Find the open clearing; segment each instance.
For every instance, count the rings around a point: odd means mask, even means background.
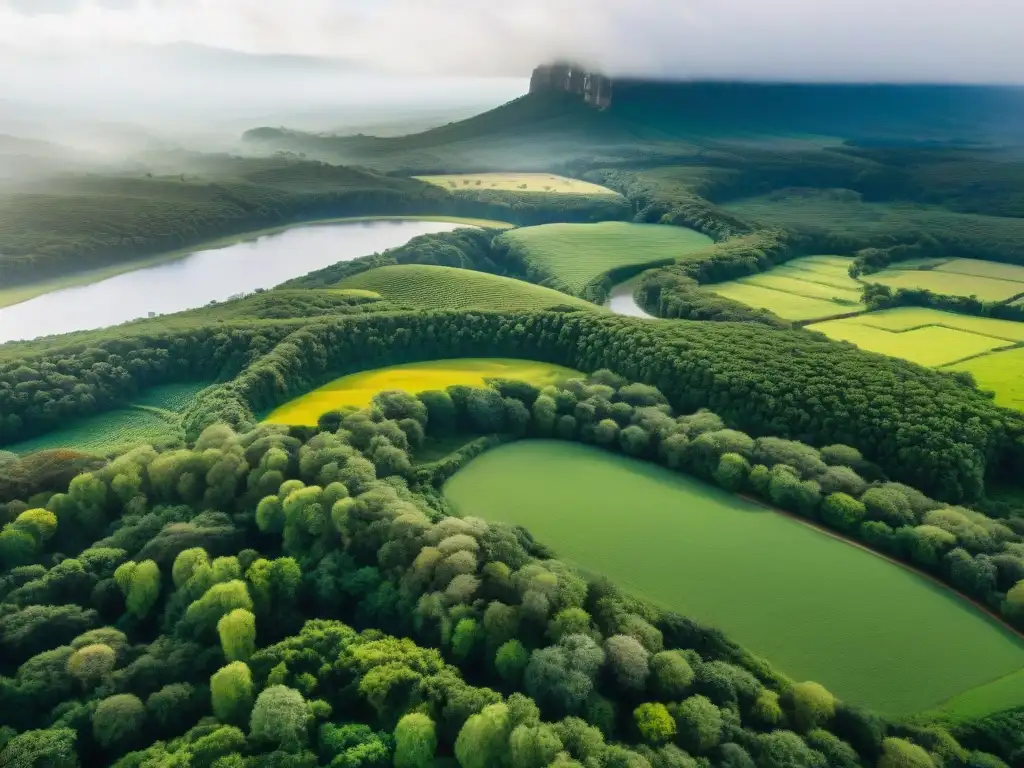
[[[43,450],[73,449],[96,454],[104,454],[144,443],[160,443],[184,438],[179,417],[201,390],[207,387],[207,383],[168,384],[146,390],[127,407],[113,410],[71,422],[64,428],[3,448],[21,455]]]
[[[549,288],[502,276],[450,267],[423,265],[395,265],[376,268],[349,278],[338,284],[337,288],[372,291],[393,302],[418,308],[433,309],[470,309],[474,308],[500,310],[543,309],[559,305],[570,305],[584,309],[596,309],[593,304]]]
[[[924,308],[902,307],[807,326],[809,330],[819,331],[835,339],[849,341],[864,349],[951,371],[970,371],[980,387],[995,392],[995,403],[1006,407],[1024,411],[1024,346],[1024,323],[958,314]]]
[[[582,445],[552,441],[525,441],[498,448],[474,460],[445,485],[445,494],[460,513],[522,525],[565,560],[606,575],[624,587],[659,604],[717,627],[794,678],[818,680],[840,697],[894,715],[923,711],[1024,668],[1024,642],[954,593],[920,575],[775,512],[668,470]],[[989,703],[982,697],[971,706],[988,712],[1006,704],[1006,692],[996,688]],[[1014,700],[1024,705],[1024,692],[1017,689]]]
[[[837,256],[811,256],[793,260],[766,272],[708,286],[714,293],[750,306],[770,310],[783,319],[794,321],[815,320],[863,311],[865,307],[860,301],[863,286],[847,274],[853,259]]]
[[[633,265],[665,264],[680,259],[689,252],[709,246],[713,242],[705,235],[685,228],[652,224],[638,224],[619,222],[605,222],[594,224],[552,224],[516,229],[501,236],[498,240],[517,250],[528,263],[536,267],[538,271],[552,276],[551,286],[579,296],[590,282],[613,269]]]
[[[599,185],[584,181],[546,173],[480,173],[425,176],[414,177],[420,180],[452,191],[465,190],[493,190],[515,192],[588,195],[618,195],[615,191]]]
[[[265,422],[292,425],[315,425],[322,414],[344,406],[366,407],[377,392],[389,390],[399,390],[415,394],[423,391],[443,389],[451,385],[484,386],[489,378],[513,378],[542,386],[580,375],[577,371],[557,365],[527,360],[496,358],[462,358],[406,364],[356,373],[339,378],[317,389],[278,407],[266,417]]]

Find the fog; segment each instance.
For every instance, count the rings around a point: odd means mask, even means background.
[[[211,0],[0,0],[0,42],[24,47],[81,44],[189,42],[252,52],[301,54],[340,58],[365,66],[418,74],[493,74],[524,77],[538,61],[557,56],[583,59],[614,74],[707,78],[973,82],[1021,82],[1024,77],[1024,46],[1019,45],[1019,32],[1024,26],[1024,4],[1011,0],[771,0],[469,0]]]

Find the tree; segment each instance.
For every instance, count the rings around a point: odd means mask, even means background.
[[[730,491],[736,491],[743,487],[750,472],[750,464],[744,457],[734,453],[725,453],[721,457],[714,473],[714,479],[724,489]]]
[[[245,581],[233,580],[211,586],[201,597],[187,607],[183,621],[197,638],[212,635],[221,617],[239,608],[251,611],[253,606]]]
[[[684,656],[679,651],[662,651],[653,656],[650,663],[651,676],[650,681],[653,692],[664,700],[680,700],[685,696],[694,680],[694,672],[691,666]]]
[[[300,748],[306,742],[309,714],[305,700],[300,692],[282,685],[275,685],[264,689],[259,695],[253,708],[250,723],[250,731],[252,737],[290,751]]]
[[[183,550],[176,556],[172,568],[172,579],[175,589],[181,589],[193,576],[200,567],[209,565],[209,558],[206,551],[200,547],[196,547]]]
[[[111,673],[116,665],[116,652],[109,646],[102,644],[94,644],[80,648],[69,658],[67,666],[68,672],[87,685],[95,684]]]
[[[229,661],[246,661],[255,651],[255,642],[256,634],[255,617],[250,611],[243,608],[237,608],[221,617],[217,624],[218,631],[225,656]]]
[[[563,638],[558,645],[533,651],[523,679],[527,692],[542,705],[549,705],[567,713],[578,712],[594,690],[594,679],[604,659],[604,653],[589,636],[581,635],[570,635]]]
[[[159,597],[161,585],[161,579],[158,565],[153,560],[146,560],[140,563],[130,561],[123,564],[117,568],[114,574],[114,578],[124,595],[128,611],[141,620],[146,617]]]
[[[58,523],[56,515],[52,512],[45,509],[36,508],[27,510],[19,514],[11,525],[14,529],[23,531],[32,536],[39,548],[46,542],[49,541],[56,532]]]
[[[856,531],[866,515],[865,505],[848,494],[841,492],[829,493],[822,503],[821,516],[825,522],[842,531]]]
[[[498,650],[495,657],[495,667],[502,679],[511,685],[518,685],[530,660],[529,653],[520,641],[516,639],[512,639],[501,645]]]
[[[808,731],[823,725],[833,718],[835,713],[836,701],[834,697],[829,691],[819,684],[814,682],[804,682],[793,685],[789,693],[792,705],[795,724],[801,731]]]
[[[636,638],[626,635],[615,635],[605,640],[605,655],[610,670],[617,683],[625,690],[639,691],[644,689],[649,672],[649,653]]]
[[[827,768],[822,755],[810,749],[796,733],[784,730],[777,730],[764,735],[760,739],[760,753],[758,761],[759,768]]]
[[[211,702],[215,716],[224,723],[244,723],[248,717],[253,705],[253,684],[250,668],[244,662],[236,661],[223,667],[212,675],[210,682]]]
[[[935,768],[935,763],[923,748],[903,739],[897,738],[886,738],[882,745],[883,752],[878,762],[878,768]]]
[[[513,729],[508,743],[508,762],[511,768],[547,768],[562,749],[562,743],[554,729],[549,724],[520,724]]]
[[[720,742],[723,724],[721,711],[708,699],[700,694],[688,698],[670,708],[670,712],[676,721],[678,736],[681,746],[691,752],[700,754],[709,751]]]
[[[437,745],[436,725],[430,717],[422,713],[409,713],[399,721],[394,732],[395,740],[394,768],[432,768]]]
[[[1002,611],[1009,621],[1017,626],[1024,627],[1024,580],[1021,580],[1008,591],[1005,599],[1002,605]]]
[[[138,741],[143,734],[146,721],[146,711],[142,702],[137,696],[130,694],[116,694],[100,701],[92,716],[93,734],[99,744],[108,749],[120,749]]]
[[[76,732],[69,728],[51,728],[40,730],[31,730],[17,735],[10,739],[0,751],[0,765],[9,768],[78,768],[79,762],[75,747],[77,736]]]
[[[197,704],[199,703],[195,687],[187,683],[172,683],[151,694],[146,702],[146,710],[162,735],[177,735],[184,731],[187,726],[194,722],[197,715]]]
[[[644,455],[647,451],[651,443],[651,437],[649,433],[641,427],[637,425],[630,425],[622,430],[619,436],[619,443],[623,452],[630,456],[639,457]]]
[[[675,738],[677,728],[676,722],[664,705],[660,703],[645,703],[636,708],[633,713],[635,722],[642,738],[649,744],[658,745],[671,741]]]
[[[751,711],[751,716],[760,727],[767,729],[773,729],[782,725],[785,720],[785,714],[780,704],[780,698],[777,693],[769,689],[763,689],[755,701]]]
[[[490,768],[503,762],[506,752],[511,728],[508,707],[504,704],[499,703],[486,706],[477,714],[472,715],[466,722],[459,733],[454,746],[454,753],[462,768]]]

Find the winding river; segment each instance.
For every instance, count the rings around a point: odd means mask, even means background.
[[[633,292],[639,279],[639,275],[613,287],[605,304],[606,308],[616,314],[647,319],[656,319],[651,315],[644,311],[637,303],[633,297]]]
[[[449,222],[414,220],[380,220],[302,226],[217,249],[198,251],[179,259],[121,274],[92,284],[55,291],[0,310],[0,343],[110,326],[153,314],[165,314],[196,308],[261,288],[268,288],[328,265],[400,246],[419,235],[453,230],[462,225]]]

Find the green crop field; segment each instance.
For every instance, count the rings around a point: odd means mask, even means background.
[[[162,443],[185,438],[177,417],[191,404],[195,397],[209,383],[184,383],[159,386],[144,391],[127,407],[106,412],[69,423],[66,427],[16,444],[5,446],[5,450],[24,455],[38,451],[64,448],[99,454],[105,454],[148,442]]]
[[[475,308],[499,310],[532,309],[544,309],[559,305],[570,305],[582,308],[596,309],[592,304],[552,289],[511,278],[457,268],[426,265],[395,265],[381,267],[358,274],[339,283],[338,288],[371,290],[385,299],[395,303],[420,308],[443,309],[466,309]]]
[[[1024,323],[958,314],[923,308],[901,307],[807,326],[809,330],[819,331],[835,339],[849,341],[866,350],[901,358],[924,365],[951,371],[967,371],[973,374],[980,388],[995,392],[995,403],[1006,407],[1024,411],[1024,346]]]
[[[1006,301],[1024,292],[1024,282],[1015,282],[1008,280],[968,274],[942,271],[940,266],[933,269],[916,269],[892,268],[863,276],[864,281],[885,285],[895,290],[902,288],[913,289],[926,289],[938,294],[957,296],[975,296],[984,301]],[[1024,268],[1017,268],[1023,273]]]
[[[950,259],[936,265],[935,271],[983,277],[1008,281],[1020,284],[1020,291],[1024,293],[1024,267],[1016,265],[970,259]]]
[[[783,515],[659,467],[581,445],[548,441],[524,441],[495,449],[473,461],[446,484],[445,495],[460,513],[524,526],[562,558],[587,570],[603,573],[621,585],[657,603],[720,628],[794,678],[818,680],[839,696],[891,714],[908,714],[937,707],[946,701],[1024,668],[1024,640],[1000,626],[967,601],[922,576]],[[1011,700],[1024,705],[1024,690],[992,689],[990,702],[980,695],[974,710],[994,711]]]
[[[831,338],[852,343],[863,349],[905,359],[918,364],[933,367],[946,365],[1009,346],[1007,341],[943,326],[932,325],[899,332],[889,331],[859,322],[858,318],[842,319],[807,326],[811,330],[823,332]]]
[[[500,191],[587,195],[617,195],[613,190],[593,183],[552,174],[540,173],[480,173],[478,174],[457,174],[414,177],[420,180],[453,191],[464,189],[481,190],[491,189]]]
[[[766,272],[713,285],[711,289],[717,294],[753,307],[767,309],[786,320],[801,321],[820,319],[862,311],[866,308],[860,302],[862,285],[847,274],[852,259],[835,256],[811,256],[793,260]]]
[[[596,224],[554,224],[514,229],[498,239],[518,251],[528,263],[540,272],[551,276],[551,285],[579,296],[589,282],[616,268],[682,259],[687,253],[711,245],[711,239],[701,233],[681,227],[615,222],[605,222]]]
[[[266,417],[265,422],[292,425],[315,425],[322,414],[346,406],[366,407],[377,392],[389,390],[400,390],[415,394],[424,391],[442,389],[454,385],[483,387],[488,379],[499,378],[517,379],[542,386],[580,375],[577,371],[553,364],[517,359],[485,358],[461,358],[413,363],[366,371],[341,377],[313,391],[280,406]]]
[[[961,370],[971,372],[980,388],[994,392],[996,403],[1004,407],[1024,411],[1024,346],[976,358],[949,366],[948,370]]]
[[[954,697],[941,705],[937,710],[928,714],[941,719],[954,722],[972,720],[996,712],[1018,708],[1024,705],[1024,668],[981,686],[974,688]]]

